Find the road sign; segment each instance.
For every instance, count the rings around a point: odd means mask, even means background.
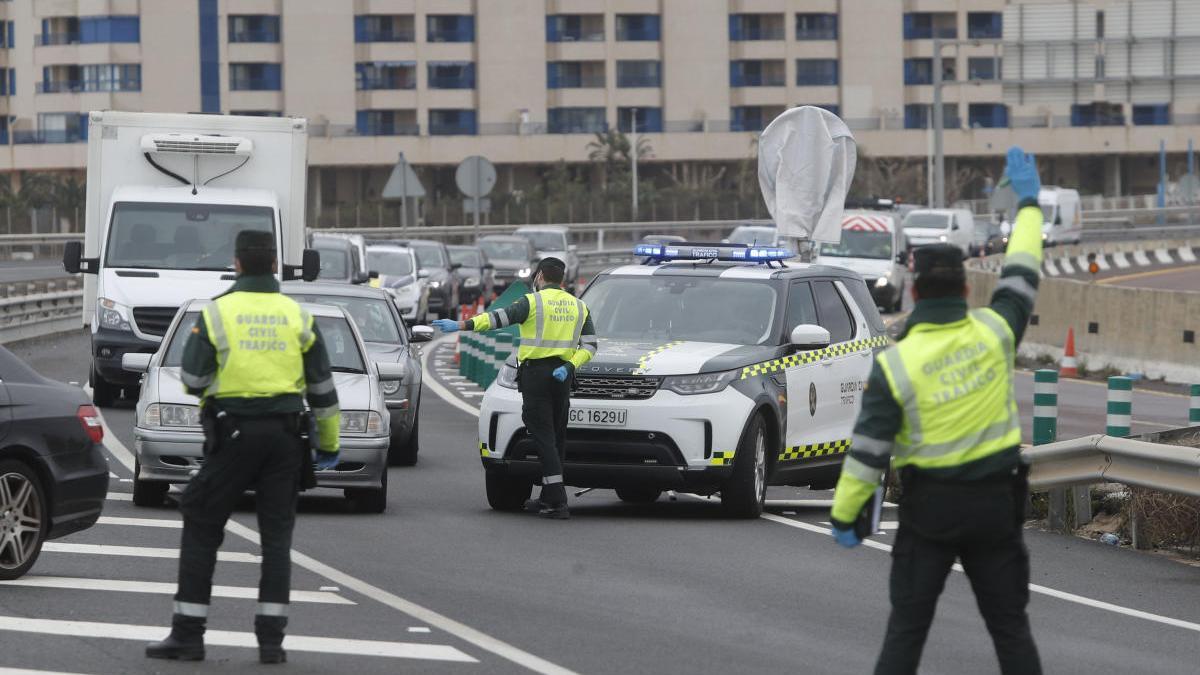
[[[1015,211],[1019,201],[1015,191],[1009,182],[1005,182],[993,191],[989,199],[989,210],[993,213],[1003,213],[1008,214]]]
[[[424,198],[426,193],[419,179],[401,152],[399,159],[381,193],[381,198],[385,200],[402,200],[406,198]]]
[[[487,196],[495,185],[497,176],[494,166],[490,161],[481,156],[471,156],[461,162],[457,168],[455,176],[457,186],[464,195],[471,198],[477,198]]]

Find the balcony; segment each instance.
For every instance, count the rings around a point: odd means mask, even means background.
[[[605,40],[604,14],[572,14],[570,15],[552,15],[546,17],[546,36],[547,42],[602,42]]]
[[[617,14],[616,19],[616,41],[651,41],[656,42],[661,39],[661,25],[660,16],[653,14]]]
[[[953,12],[910,12],[903,15],[903,36],[904,40],[925,39],[957,39],[957,14]]]
[[[420,125],[415,123],[399,124],[388,124],[375,124],[357,127],[357,134],[363,136],[418,136],[420,133]]]
[[[62,32],[60,33],[48,33],[35,36],[35,44],[41,46],[53,46],[78,44],[82,41],[79,32]]]
[[[281,85],[278,79],[266,77],[236,77],[230,79],[229,84],[230,91],[277,91],[281,90]]]
[[[729,16],[729,41],[772,41],[785,39],[784,14],[734,14]]]
[[[547,63],[547,89],[556,89],[602,88],[606,87],[606,78],[604,66],[604,62],[600,61],[564,61]]]
[[[260,29],[258,30],[241,30],[229,33],[229,43],[277,43],[281,40],[278,30]]]
[[[475,34],[474,15],[427,15],[427,42],[474,42]]]
[[[435,136],[458,135],[477,135],[478,131],[477,117],[474,110],[453,110],[445,109],[441,110],[431,109],[429,113],[429,134]]]
[[[786,77],[784,64],[783,60],[760,61],[755,60],[751,61],[734,61],[730,63],[730,87],[780,87],[785,86]]]
[[[443,63],[429,62],[427,66],[427,87],[431,89],[473,89],[475,85],[475,69],[473,63]]]
[[[355,17],[355,43],[415,42],[415,34],[414,17],[410,15],[361,15]]]
[[[87,140],[86,129],[70,129],[66,130],[12,130],[11,135],[13,144],[59,144],[83,142]]]

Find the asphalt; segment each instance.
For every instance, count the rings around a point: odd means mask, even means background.
[[[888,557],[895,511],[889,508],[873,547],[842,551],[824,533],[829,493],[773,487],[768,517],[752,521],[725,521],[716,502],[684,495],[647,506],[624,505],[608,490],[573,499],[571,521],[556,522],[490,511],[484,497],[473,416],[445,402],[427,387],[422,403],[422,453],[417,467],[391,469],[389,508],[383,515],[349,514],[335,492],[302,496],[295,538],[293,589],[321,592],[355,604],[293,602],[290,634],[342,639],[328,644],[343,648],[353,639],[372,640],[370,648],[425,657],[348,656],[292,650],[287,672],[549,672],[612,673],[709,672],[766,673],[859,673],[870,671],[886,622]],[[1046,672],[1194,673],[1200,652],[1200,570],[1155,556],[1075,538],[1029,530],[1035,589],[1029,609]],[[48,634],[42,624],[5,622],[5,617],[74,621],[102,635],[132,632],[121,625],[162,626],[169,620],[169,594],[10,586],[0,592],[0,666],[90,673],[247,671],[256,668],[250,648],[212,646],[205,665],[147,662],[141,657],[141,639]],[[925,652],[924,673],[995,672],[994,654],[964,577],[953,573]],[[70,551],[45,551],[31,575],[171,584],[174,560],[100,555]],[[13,348],[44,374],[66,381],[83,379],[87,364],[86,336],[78,332]],[[179,530],[104,523],[53,543],[175,548]],[[178,520],[174,507],[142,509],[118,498],[130,492],[129,470],[116,460],[106,516]],[[212,627],[232,631],[249,631],[253,599],[215,599]],[[1080,425],[1089,427],[1103,404],[1103,389],[1073,383],[1062,392]],[[252,588],[258,575],[253,562],[218,562],[217,584]],[[248,496],[223,550],[252,555],[256,547],[237,533],[257,529]],[[131,448],[132,411],[127,403],[103,410],[110,431]],[[470,405],[479,400],[469,386],[444,378],[442,384]],[[1147,393],[1148,407],[1166,409],[1179,401]],[[447,367],[445,351],[432,352],[431,377]],[[473,663],[438,661],[428,654],[469,658]]]

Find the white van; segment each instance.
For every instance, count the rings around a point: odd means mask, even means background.
[[[906,267],[907,255],[903,235],[897,226],[894,214],[886,212],[851,210],[843,214],[841,240],[838,244],[825,243],[820,245],[817,262],[823,264],[844,267],[861,275],[866,282],[876,306],[886,311],[901,311],[906,285]]]
[[[1082,234],[1082,215],[1080,198],[1077,190],[1044,185],[1038,194],[1038,203],[1043,212],[1043,240],[1048,245],[1080,243]]]
[[[964,257],[970,255],[975,244],[975,221],[973,212],[967,209],[917,209],[911,211],[904,217],[903,224],[904,235],[908,238],[908,245],[913,248],[934,244],[947,243],[962,249]]]

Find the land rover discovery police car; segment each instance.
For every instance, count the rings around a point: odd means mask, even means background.
[[[760,514],[767,485],[833,487],[849,442],[874,352],[887,344],[885,327],[862,276],[841,267],[784,262],[792,253],[782,249],[727,244],[714,246],[683,244],[639,245],[634,252],[646,262],[610,269],[595,277],[584,294],[599,338],[598,354],[575,374],[566,444],[565,483],[578,487],[612,488],[623,501],[652,502],[666,489],[719,495],[728,514],[747,518]],[[541,474],[536,448],[523,426],[515,360],[509,361],[482,400],[478,431],[488,499],[493,509],[519,509]]]

